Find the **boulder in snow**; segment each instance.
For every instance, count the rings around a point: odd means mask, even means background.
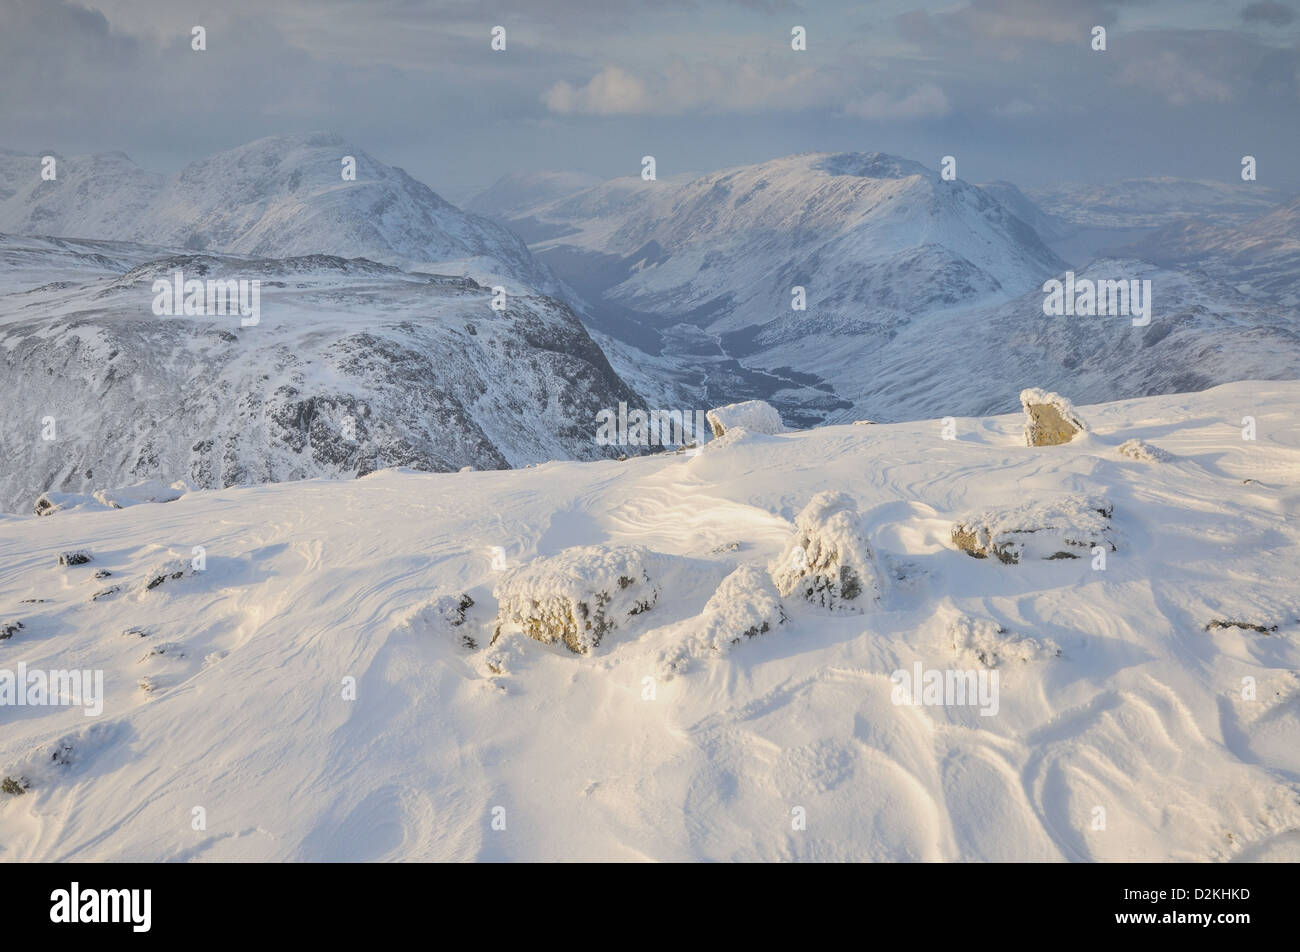
[[[503,625],[516,624],[529,636],[546,644],[560,643],[576,654],[590,654],[610,632],[626,624],[629,618],[652,609],[660,593],[647,568],[652,554],[642,547],[612,547],[596,545],[566,549],[552,557],[540,558],[503,574],[493,593],[498,601],[498,632]]]
[[[173,558],[155,564],[146,574],[144,587],[146,591],[155,589],[167,582],[199,574],[193,563],[193,560],[185,558]]]
[[[110,508],[89,495],[50,490],[42,494],[37,500],[34,506],[34,514],[40,516],[47,516],[59,512],[104,510]]]
[[[817,494],[796,518],[796,532],[782,555],[770,568],[772,578],[780,595],[788,596],[797,592],[814,605],[833,610],[857,612],[879,596],[879,576],[873,551],[867,541],[855,503],[847,494],[828,490]]]
[[[751,565],[741,565],[724,579],[706,604],[698,622],[698,634],[694,644],[703,651],[725,653],[743,640],[767,633],[788,620],[772,580],[759,569]]]
[[[88,549],[74,549],[61,552],[58,557],[58,564],[64,566],[72,566],[85,564],[93,561],[93,553]]]
[[[159,480],[151,480],[114,489],[97,489],[93,495],[94,499],[110,508],[119,509],[134,505],[146,503],[163,503],[176,500],[189,491],[188,485],[183,481],[177,481],[168,485]]]
[[[750,400],[712,409],[705,416],[710,425],[714,437],[720,437],[733,428],[742,428],[751,433],[774,434],[785,432],[785,428],[777,410],[764,400]]]
[[[1033,501],[973,514],[953,525],[951,536],[953,544],[973,557],[982,559],[991,556],[1006,564],[1016,564],[1027,559],[1075,559],[1085,556],[1093,547],[1100,546],[1109,551],[1116,549],[1112,539],[1112,504],[1105,498],[1073,494],[1046,502]]]
[[[1026,416],[1024,432],[1028,446],[1044,446],[1068,443],[1078,434],[1086,430],[1086,426],[1079,417],[1069,400],[1057,394],[1034,388],[1021,391],[1020,400]]]

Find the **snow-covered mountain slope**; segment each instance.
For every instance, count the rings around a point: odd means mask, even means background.
[[[0,776],[31,784],[22,795],[0,795],[0,858],[38,860],[1300,860],[1300,476],[1299,383],[1240,383],[1201,393],[1079,408],[1090,432],[1065,446],[1026,448],[1020,415],[956,420],[956,439],[942,440],[939,420],[752,436],[737,431],[690,454],[509,471],[433,475],[385,471],[351,482],[312,481],[220,490],[114,511],[0,518],[0,618],[19,627],[0,643],[0,668],[102,670],[103,714],[64,707],[0,707]],[[533,641],[507,625],[494,645],[496,597],[546,573],[501,574],[568,550],[558,565],[596,565],[600,553],[575,546],[619,546],[606,561],[635,563],[654,605],[621,621],[589,656]],[[815,608],[796,593],[778,598],[764,579],[795,538],[795,518],[822,489],[842,491],[876,563],[879,598],[853,614]],[[1094,555],[1013,564],[969,557],[951,542],[953,523],[989,510],[1035,517],[1083,495],[1105,497],[1114,545],[1101,570]],[[998,687],[979,699],[901,694],[917,667]],[[1142,462],[1118,451],[1136,437],[1168,453],[1166,462]],[[91,548],[91,563],[58,566],[60,551]],[[1241,439],[1242,415],[1255,417],[1257,440]]]
[[[163,186],[164,176],[141,169],[122,152],[74,156],[53,155],[55,179],[42,179],[43,155],[26,155],[0,149],[0,231],[13,234],[64,236],[76,238],[125,239]]]
[[[1078,226],[1090,228],[1135,228],[1160,227],[1187,220],[1225,224],[1243,223],[1288,200],[1291,196],[1286,192],[1254,182],[1228,182],[1159,177],[1127,180],[1108,184],[1071,183],[1025,189],[1030,198],[1045,211]]]
[[[491,291],[465,278],[402,272],[373,262],[320,256],[284,259],[165,255],[120,274],[113,261],[139,252],[130,245],[117,252],[100,244],[105,266],[98,274],[53,282],[0,296],[0,386],[7,396],[0,434],[6,457],[0,476],[0,509],[26,512],[46,489],[85,492],[156,477],[204,488],[321,476],[348,477],[393,465],[433,471],[517,466],[558,458],[595,459],[617,454],[594,440],[598,410],[638,402],[567,307],[551,297],[509,295],[501,312],[493,308]],[[154,316],[153,281],[171,281],[178,270],[186,279],[260,281],[260,323],[244,327],[240,316]],[[0,242],[0,255],[38,252],[26,238]],[[55,438],[46,438],[45,419],[53,417]],[[71,252],[59,242],[57,264]]]
[[[867,154],[804,154],[714,173],[685,183],[622,181],[561,200],[531,212],[537,220],[576,227],[580,231],[537,245],[543,251],[560,246],[620,256],[626,273],[604,293],[622,304],[724,333],[790,319],[793,286],[806,285],[809,312],[816,310],[820,327],[892,323],[903,317],[1030,286],[1061,264],[1031,230],[991,196],[961,181],[946,182],[920,164],[877,153]]]
[[[1148,326],[1133,326],[1131,316],[1046,316],[1043,310],[1045,294],[1039,289],[1008,302],[911,323],[873,352],[869,373],[859,375],[857,388],[842,390],[868,418],[890,420],[1003,412],[1015,405],[1021,388],[1040,385],[1092,403],[1127,397],[1200,390],[1237,380],[1260,379],[1300,380],[1300,324],[1293,309],[1252,299],[1202,274],[1162,268],[1134,259],[1098,259],[1076,273],[1077,280],[1151,281],[1151,312]]]
[[[1233,226],[1219,226],[1197,222],[1172,225],[1143,238],[1125,249],[1129,253],[1161,265],[1201,269],[1252,296],[1276,301],[1293,307],[1300,302],[1300,198],[1244,224]]]
[[[314,133],[261,139],[193,163],[165,182],[141,174],[124,156],[115,155],[66,160],[56,182],[39,182],[39,158],[9,156],[0,165],[0,192],[15,190],[0,206],[0,232],[143,242],[169,247],[272,258],[326,254],[467,275],[489,285],[503,280],[512,291],[536,290],[550,295],[561,290],[553,275],[531,256],[521,240],[497,223],[461,211],[400,169],[385,165],[336,134]],[[343,157],[356,158],[356,180],[343,180]]]
[[[912,320],[931,320],[936,313],[1010,298],[1040,284],[1044,277],[1064,266],[1027,224],[985,191],[960,181],[947,182],[920,164],[878,153],[798,155],[685,180],[620,179],[526,211],[510,223],[535,240],[530,247],[594,306],[584,318],[600,331],[695,375],[701,402],[730,402],[755,397],[772,399],[793,424],[809,424],[850,406],[856,384],[878,348]]]
[[[507,174],[488,188],[477,194],[464,204],[465,210],[478,215],[502,218],[509,218],[537,206],[601,185],[603,180],[587,173],[551,170]]]
[[[1013,183],[1002,180],[979,185],[979,188],[993,197],[1034,230],[1044,242],[1051,242],[1067,237],[1079,227],[1056,215],[1047,213],[1030,199]]]

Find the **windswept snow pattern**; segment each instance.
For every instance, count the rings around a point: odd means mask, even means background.
[[[1023,445],[1020,413],[958,421],[958,439],[941,439],[939,419],[721,439],[700,452],[491,472],[379,471],[349,482],[315,480],[191,492],[171,502],[0,518],[0,667],[102,669],[103,714],[89,718],[79,706],[5,708],[0,770],[20,791],[0,796],[0,860],[744,860],[1193,861],[1300,860],[1300,476],[1299,383],[1247,382],[1196,393],[1081,406],[1089,438],[1043,449]],[[1028,528],[1020,515],[1061,511],[1060,500],[1098,495],[1122,540],[1098,570],[1093,559],[974,560],[951,544],[952,524],[975,512],[1007,514],[991,527]],[[880,563],[879,600],[864,614],[841,614],[767,588],[764,577],[798,534],[839,540],[838,520]],[[631,591],[656,592],[652,609],[626,614],[587,655],[531,638],[497,619],[550,597],[588,597],[641,570]],[[997,678],[996,706],[902,701],[899,684],[917,670]],[[1157,442],[1170,456],[1159,467],[1118,453],[1130,441]],[[189,825],[195,803],[222,822],[198,834]],[[57,565],[59,552],[93,550],[89,564]],[[1242,440],[1242,416],[1254,417],[1256,439]],[[492,829],[493,807],[507,811],[507,829]]]

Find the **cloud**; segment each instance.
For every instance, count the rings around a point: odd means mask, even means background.
[[[540,96],[549,111],[558,114],[618,115],[681,115],[693,113],[744,113],[834,105],[840,89],[831,74],[812,68],[781,68],[776,62],[719,64],[715,63],[687,63],[679,59],[671,61],[662,72],[648,72],[642,77],[634,76],[619,67],[607,66],[585,83],[556,82]]]
[[[847,115],[868,120],[898,120],[940,118],[951,113],[951,104],[942,89],[934,84],[928,83],[900,96],[877,92],[849,103],[844,110]]]
[[[1241,12],[1241,17],[1244,22],[1251,23],[1262,23],[1279,27],[1289,25],[1295,18],[1295,12],[1290,7],[1272,0],[1263,0],[1248,4]]]
[[[561,114],[578,113],[599,115],[638,114],[650,111],[651,102],[647,95],[645,83],[618,67],[608,66],[585,84],[576,87],[566,81],[557,82],[542,94],[542,100],[550,111]]]

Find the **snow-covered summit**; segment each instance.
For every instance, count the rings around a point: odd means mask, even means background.
[[[56,181],[41,182],[39,157],[0,156],[0,197],[0,230],[13,233],[143,242],[184,249],[277,258],[323,253],[418,267],[439,266],[440,272],[465,274],[490,284],[502,280],[515,291],[559,292],[559,284],[512,233],[494,222],[461,211],[400,169],[386,165],[342,137],[326,132],[263,138],[191,163],[169,179],[145,173],[120,154],[63,159]],[[344,179],[346,157],[355,159],[355,179]]]

